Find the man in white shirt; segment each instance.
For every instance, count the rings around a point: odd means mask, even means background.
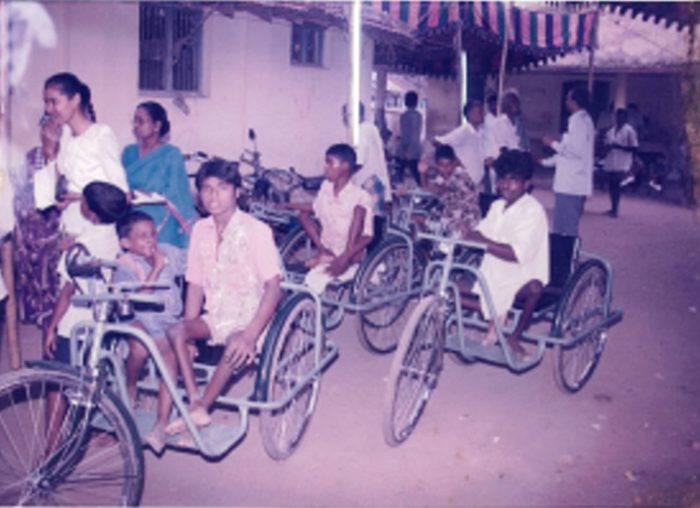
[[[501,101],[501,114],[488,122],[484,134],[484,147],[485,163],[487,167],[492,169],[493,162],[497,159],[503,149],[520,149],[520,141],[517,129],[517,120],[520,114],[520,100],[516,92],[511,90],[505,93]],[[495,191],[495,176],[493,171],[490,171],[490,181],[484,183],[487,191],[491,190]]]
[[[465,169],[475,186],[478,190],[484,175],[484,161],[483,132],[484,110],[482,102],[477,100],[470,100],[464,107],[463,112],[467,122],[442,136],[435,136],[438,143],[451,146],[459,160],[461,167]]]
[[[586,198],[592,194],[593,182],[595,128],[591,118],[586,109],[588,105],[588,91],[582,87],[576,87],[569,91],[566,98],[566,106],[570,113],[567,129],[559,142],[550,136],[543,137],[543,144],[552,148],[555,152],[554,156],[541,162],[543,165],[556,165],[553,188],[555,195],[555,203],[552,232],[570,236],[578,236],[580,219]]]
[[[621,192],[621,181],[625,174],[632,168],[634,153],[638,146],[637,134],[633,127],[628,123],[627,111],[621,108],[616,110],[615,119],[615,125],[607,131],[604,144],[607,152],[604,162],[604,170],[606,171],[611,202],[611,210],[606,213],[611,217],[617,217]]]
[[[369,192],[373,199],[376,213],[382,211],[384,202],[390,202],[392,195],[383,143],[378,128],[371,122],[365,120],[365,111],[364,104],[360,103],[359,111],[360,111],[359,141],[356,148],[357,154],[357,164],[362,167],[351,177],[354,183]],[[347,126],[347,107],[343,106],[343,119]]]
[[[484,127],[485,129],[489,128],[490,124],[496,119],[497,113],[497,105],[498,99],[496,93],[491,93],[487,98],[485,106]]]

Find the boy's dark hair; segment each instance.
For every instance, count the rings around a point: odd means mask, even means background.
[[[472,99],[467,102],[463,108],[463,114],[465,118],[466,118],[471,111],[473,109],[478,106],[482,106],[483,108],[483,104],[481,100]]]
[[[238,168],[238,162],[232,161],[228,161],[218,158],[204,162],[200,167],[196,175],[195,184],[199,191],[205,179],[211,177],[217,177],[230,184],[236,189],[240,188],[242,183],[240,174]]]
[[[532,179],[534,171],[534,162],[530,153],[520,150],[514,149],[512,150],[504,149],[494,163],[497,178],[504,178],[508,176],[519,178],[525,181]]]
[[[139,222],[148,221],[155,223],[152,217],[144,212],[139,210],[132,210],[118,220],[116,224],[117,235],[120,239],[128,237],[135,224]]]
[[[98,181],[94,181],[87,185],[83,190],[83,196],[89,209],[96,215],[102,224],[110,224],[114,223],[126,214],[131,209],[127,199],[126,193],[114,185],[106,182]]]
[[[351,174],[358,170],[360,166],[357,165],[357,158],[355,150],[350,145],[343,143],[335,144],[329,147],[326,151],[326,156],[332,156],[337,158],[346,163],[350,166]]]
[[[582,109],[587,110],[589,106],[589,96],[588,91],[585,87],[581,86],[576,86],[569,91],[572,100]]]
[[[418,94],[414,91],[410,91],[405,94],[405,98],[404,99],[406,107],[412,109],[416,108],[418,104]]]
[[[436,148],[435,153],[435,160],[436,162],[442,159],[447,159],[451,161],[456,160],[456,155],[452,146],[445,144],[441,144]]]

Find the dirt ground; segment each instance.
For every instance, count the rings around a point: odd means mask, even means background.
[[[607,257],[615,267],[614,305],[624,310],[624,320],[612,330],[598,370],[584,390],[575,396],[561,394],[552,380],[553,354],[549,354],[538,368],[521,376],[483,364],[464,366],[447,360],[438,386],[414,434],[398,449],[384,444],[381,427],[384,390],[391,357],[368,354],[356,341],[353,316],[330,336],[339,344],[340,356],[323,377],[318,407],[298,452],[283,463],[269,459],[261,446],[256,417],[245,440],[222,460],[212,463],[197,456],[168,450],[160,459],[146,451],[147,471],[143,505],[346,506],[598,506],[641,505],[700,506],[700,232],[700,226],[690,210],[647,198],[623,197],[620,219],[611,219],[601,214],[609,208],[606,196],[599,193],[588,202],[582,224],[583,248]],[[26,359],[38,355],[38,333],[30,327],[22,327]],[[535,192],[551,213],[553,198],[549,191]]]

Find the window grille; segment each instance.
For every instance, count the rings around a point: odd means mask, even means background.
[[[139,89],[146,91],[183,92],[200,92],[201,83],[202,36],[203,14],[199,9],[160,3],[142,2],[140,6],[139,27]]]
[[[309,23],[302,24],[293,24],[292,29],[291,52],[291,61],[293,64],[318,66],[323,66],[323,45],[324,31],[323,27]]]

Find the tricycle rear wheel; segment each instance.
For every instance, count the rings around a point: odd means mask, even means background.
[[[552,336],[568,339],[558,347],[556,361],[554,367],[554,378],[559,388],[566,393],[575,393],[582,389],[591,377],[600,359],[605,345],[606,329],[597,325],[606,318],[610,302],[606,302],[607,288],[609,281],[609,275],[603,264],[597,260],[588,260],[575,272],[565,290],[552,329]],[[580,336],[586,330],[590,331],[586,335]]]
[[[313,371],[317,364],[316,325],[317,308],[313,298],[306,294],[295,294],[285,305],[268,332],[266,347],[263,354],[262,373],[262,384],[265,401],[270,402],[281,401],[294,391],[298,391],[288,402],[274,409],[262,411],[260,417],[260,429],[264,448],[270,457],[276,460],[286,459],[293,453],[299,444],[314,411],[320,386],[320,373],[308,380],[304,379]],[[321,341],[321,350],[318,355],[319,360],[323,350],[323,341]]]

